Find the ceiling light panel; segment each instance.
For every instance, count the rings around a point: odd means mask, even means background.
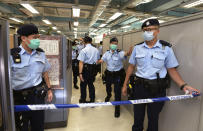
[[[23,23],[23,21],[19,19],[15,18],[8,18],[11,20],[21,23]]]
[[[98,27],[103,27],[107,25],[108,24],[102,24]]]
[[[48,20],[46,19],[45,19],[41,21],[43,21],[43,22],[49,25],[52,23]]]
[[[78,26],[79,24],[79,22],[74,22],[74,26]]]
[[[186,8],[190,8],[198,5],[203,4],[203,0],[200,0],[193,2],[184,6]]]
[[[80,8],[78,7],[72,7],[73,17],[80,17]]]
[[[21,5],[32,13],[35,14],[39,14],[39,12],[32,6],[28,3],[21,3]]]
[[[52,27],[52,29],[57,30],[57,27],[53,26],[55,27]]]

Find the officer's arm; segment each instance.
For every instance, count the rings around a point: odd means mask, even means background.
[[[169,68],[167,69],[170,76],[174,81],[175,83],[176,81],[176,83],[179,87],[184,84],[185,84],[185,83],[178,72],[177,72],[176,68]]]
[[[83,70],[83,61],[80,61],[79,64],[79,73],[81,74]]]
[[[105,62],[101,59],[97,61],[97,65],[98,64]]]
[[[124,56],[130,56],[132,52],[133,48],[133,46],[131,46],[127,52],[126,50]]]
[[[51,88],[49,79],[48,74],[48,72],[44,72],[43,75],[45,81],[48,88]]]
[[[129,80],[129,79],[133,72],[135,67],[133,64],[130,64],[128,67],[126,74],[126,75],[124,83],[124,88],[125,88]]]

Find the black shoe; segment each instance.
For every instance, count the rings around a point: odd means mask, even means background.
[[[76,84],[74,87],[75,89],[79,89],[79,88]]]
[[[90,99],[89,103],[94,103],[95,101],[95,99]]]
[[[111,97],[112,96],[108,96],[105,98],[105,102],[109,102],[109,101]]]
[[[79,103],[87,103],[87,101],[82,99],[81,100],[80,98]]]
[[[115,112],[114,116],[117,118],[120,117],[120,106],[116,106],[115,108]]]

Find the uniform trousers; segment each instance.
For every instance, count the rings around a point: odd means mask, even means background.
[[[115,97],[115,101],[120,101],[121,99],[121,88],[122,86],[121,85],[120,76],[111,76],[113,77],[109,76],[109,78],[107,75],[106,84],[106,88],[107,96],[110,97],[111,97],[112,88],[111,85],[114,84],[114,91]]]
[[[77,84],[77,78],[79,74],[79,61],[77,59],[73,59],[75,60],[72,60],[72,65],[73,77],[73,81],[75,87]]]
[[[143,131],[143,122],[144,122],[146,107],[147,109],[148,123],[148,127],[147,131],[158,131],[158,125],[159,115],[164,105],[164,102],[155,102],[157,103],[141,104],[134,104],[134,123],[132,127],[132,131]],[[154,94],[154,93],[152,94],[148,89],[144,88],[144,85],[139,83],[137,83],[133,89],[134,89],[134,98],[137,99],[144,99],[151,98],[162,97],[166,96],[166,91],[165,89],[161,91]]]
[[[83,101],[87,100],[86,99],[86,88],[88,84],[89,92],[89,97],[91,102],[91,100],[94,101],[95,99],[95,88],[93,83],[95,78],[95,76],[92,70],[89,70],[85,68],[84,67],[82,75],[84,80],[83,83],[81,80],[80,84],[81,98],[79,98]]]
[[[17,131],[28,131],[28,130],[31,126],[31,131],[44,131],[44,111],[42,110],[38,110],[40,111],[33,111],[19,112],[15,112],[15,116],[16,126]],[[22,91],[14,91],[14,101],[15,105],[20,105],[37,104],[45,104],[44,97],[40,97],[33,93],[23,94],[22,95]]]

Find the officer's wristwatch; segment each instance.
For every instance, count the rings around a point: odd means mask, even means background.
[[[180,86],[181,91],[182,89],[183,91],[183,88],[188,84],[186,83]]]

